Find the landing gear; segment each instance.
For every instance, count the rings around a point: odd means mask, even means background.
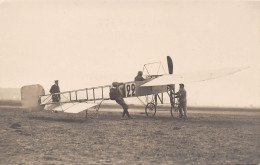
[[[171,115],[174,119],[175,118],[179,117],[179,103],[178,98],[177,100],[174,105],[175,106],[171,106],[170,112],[171,110]]]
[[[176,102],[175,99],[176,101],[175,96],[175,94],[174,96],[175,92],[175,85],[168,85],[167,88],[167,92],[170,98],[171,108],[170,110],[171,114],[171,115],[173,118],[178,117],[179,111],[179,103],[178,98]]]
[[[94,118],[98,118],[98,112],[101,105],[104,100],[101,100],[101,101],[98,106],[97,104],[96,106],[92,108],[93,110],[94,111],[89,111],[90,109],[86,109],[85,113],[85,117],[87,120],[88,117],[92,119]]]
[[[145,108],[145,112],[148,117],[154,117],[156,113],[156,105],[153,103],[148,103]]]
[[[167,85],[167,92],[169,96],[171,105],[170,109],[171,115],[174,118],[179,117],[179,101],[175,99],[175,86],[174,84],[172,85]],[[146,101],[147,103],[145,108],[145,112],[148,117],[154,117],[156,113],[157,102],[158,100],[158,98],[162,105],[163,103],[163,95],[162,93],[160,98],[159,94],[156,94],[152,95],[152,100],[148,102],[148,100],[147,98]],[[148,96],[146,97],[148,98]]]

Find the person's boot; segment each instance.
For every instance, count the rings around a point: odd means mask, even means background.
[[[135,118],[129,115],[128,117],[129,119],[133,119]]]
[[[124,118],[125,114],[125,111],[123,111],[121,118],[121,120],[122,120],[126,119]]]
[[[129,119],[133,119],[132,118],[129,113],[128,110],[129,109],[125,109],[124,111],[126,115],[127,115]]]
[[[185,109],[184,112],[184,118],[187,118],[187,115]]]
[[[179,118],[182,118],[183,116],[182,109],[179,109]]]
[[[134,119],[134,117],[133,117],[128,113],[127,112],[128,119]]]

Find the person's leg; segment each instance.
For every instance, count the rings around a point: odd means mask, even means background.
[[[122,118],[124,118],[125,114],[125,109],[122,114]]]
[[[179,117],[182,118],[183,117],[182,108],[181,106],[179,109]]]
[[[120,107],[122,107],[124,111],[123,110],[122,119],[125,115],[125,114],[130,118],[131,117],[128,111],[128,105],[123,101],[125,100],[119,100],[115,101],[120,105],[122,106]]]
[[[124,110],[124,112],[128,117],[129,119],[131,117],[128,111],[128,106],[123,99],[122,104],[122,106]]]
[[[61,101],[60,100],[60,94],[58,94],[57,97],[57,102]]]
[[[128,111],[128,109],[124,109],[124,113],[128,116],[129,119],[131,117]]]
[[[186,101],[183,106],[184,116],[186,119],[187,117],[187,106]]]
[[[52,95],[52,98],[53,102],[58,102],[57,95]]]
[[[122,100],[122,106],[124,110],[124,113],[129,117],[127,118],[132,118],[130,115],[128,111],[128,105],[124,102],[126,101]]]
[[[183,106],[181,102],[180,101],[179,110],[179,117],[182,118],[183,116],[183,111],[182,113]]]

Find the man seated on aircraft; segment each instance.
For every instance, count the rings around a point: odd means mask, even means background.
[[[114,93],[115,94],[114,98],[117,103],[122,106],[122,107],[124,111],[123,111],[121,119],[124,119],[125,113],[129,119],[133,119],[130,115],[128,111],[128,106],[125,102],[123,98],[123,89],[121,89],[125,86],[124,85],[123,83],[113,82],[112,85],[114,88],[115,89],[116,89]]]
[[[177,95],[176,98],[179,98],[179,110],[180,116],[178,117],[182,118],[183,116],[182,109],[184,113],[184,117],[187,118],[187,113],[186,115],[187,111],[186,113],[187,109],[187,103],[186,94],[186,90],[184,88],[184,84],[179,84],[180,87],[179,90],[175,95]]]
[[[53,85],[52,86],[49,92],[52,94],[52,98],[53,102],[59,102],[60,100],[60,94],[54,94],[56,93],[60,93],[60,89],[58,85],[58,80],[55,80],[55,84]]]
[[[138,75],[135,77],[135,81],[143,81],[146,80],[142,77],[143,73],[142,71],[138,71]]]

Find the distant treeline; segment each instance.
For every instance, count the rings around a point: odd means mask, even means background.
[[[21,101],[19,100],[0,100],[0,106],[21,106]]]
[[[21,100],[20,88],[0,88],[0,100]]]

